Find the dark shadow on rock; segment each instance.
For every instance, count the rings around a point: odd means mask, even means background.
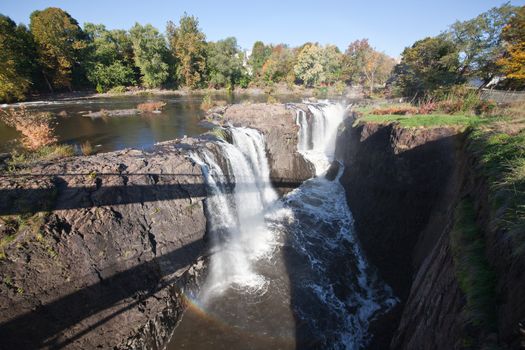
[[[195,197],[206,197],[206,185],[200,180],[201,175],[189,174],[87,174],[56,174],[34,175],[18,175],[0,176],[0,180],[8,180],[15,179],[20,185],[10,187],[0,185],[0,215],[11,215],[30,214],[43,211],[77,209],[101,206],[120,205]],[[271,179],[273,187],[286,189],[298,187],[301,182],[295,179],[280,179]],[[91,185],[86,186],[70,187],[63,178],[77,177],[90,179]],[[151,178],[153,184],[139,184],[127,185],[128,180],[135,176],[147,176]],[[192,183],[177,183],[176,179],[183,176],[200,177]],[[113,183],[117,177],[122,179],[122,185],[105,185],[106,181]],[[158,183],[160,178],[167,180],[172,183],[163,184]],[[35,180],[41,181],[39,185],[31,187]],[[243,179],[236,179],[237,184]],[[231,188],[231,185],[227,184],[226,188]],[[225,183],[229,182],[225,178]]]
[[[194,263],[203,252],[205,247],[205,242],[201,240],[186,245],[178,249],[113,275],[107,278],[100,277],[100,282],[77,291],[45,305],[40,305],[30,312],[20,315],[0,325],[0,349],[33,349],[45,347],[55,349],[62,348],[123,312],[147,302],[148,298],[154,297],[158,291],[169,286],[175,282],[174,273]],[[106,309],[116,306],[122,302],[123,307],[87,325],[80,323],[84,320]],[[63,331],[76,325],[74,335],[59,339]]]
[[[391,339],[399,324],[404,304],[408,297],[414,275],[435,244],[443,227],[428,230],[427,226],[431,217],[436,210],[442,210],[437,206],[442,201],[450,181],[454,181],[453,174],[457,165],[456,152],[464,136],[447,128],[420,130],[421,134],[414,130],[402,131],[394,131],[395,126],[367,126],[370,130],[363,130],[363,126],[354,127],[347,125],[344,134],[338,139],[337,156],[345,164],[345,171],[340,180],[345,189],[348,204],[352,212],[358,237],[369,262],[377,268],[382,279],[393,288],[396,295],[401,300],[401,304],[393,309],[390,314],[381,317],[371,324],[372,331],[377,334],[372,340],[369,349],[389,348]],[[403,141],[408,143],[408,149],[395,148],[404,145]]]

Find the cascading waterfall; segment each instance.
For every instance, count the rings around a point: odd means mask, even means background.
[[[254,272],[251,264],[272,251],[272,234],[268,229],[264,220],[265,208],[275,202],[277,196],[270,183],[268,162],[266,157],[263,137],[256,130],[245,128],[229,128],[234,144],[223,142],[218,143],[222,155],[226,161],[233,183],[226,183],[228,179],[210,151],[205,149],[193,155],[193,159],[202,167],[210,194],[207,204],[208,215],[210,222],[213,251],[210,262],[209,277],[203,289],[203,299],[223,293],[228,287],[245,288],[250,291],[261,290],[267,285],[263,277]],[[228,188],[233,188],[233,193],[228,193]]]
[[[329,165],[333,158],[335,151],[335,146],[337,133],[337,129],[343,120],[345,113],[345,107],[341,104],[334,104],[327,101],[323,101],[318,103],[307,103],[308,108],[311,113],[311,117],[309,121],[304,110],[297,108],[296,122],[299,126],[298,145],[298,150],[309,160],[316,166],[316,175],[322,174]]]
[[[228,127],[232,143],[221,141],[209,149],[201,148],[191,156],[202,168],[208,190],[206,207],[212,245],[208,276],[198,297],[193,301],[173,336],[173,346],[168,346],[168,350],[184,348],[199,349],[294,349],[298,348],[357,349],[365,345],[368,339],[368,326],[371,319],[390,308],[397,302],[390,288],[376,277],[373,269],[368,265],[354,233],[352,215],[346,203],[345,193],[339,181],[344,169],[341,164],[336,180],[331,181],[322,176],[310,179],[280,200],[271,186],[263,136],[254,129]],[[326,171],[334,156],[337,129],[345,114],[344,106],[326,102],[308,104],[310,116],[298,109],[296,122],[300,126],[298,150],[314,164],[318,175]]]

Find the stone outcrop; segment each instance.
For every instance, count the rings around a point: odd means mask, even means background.
[[[270,176],[275,187],[281,194],[285,193],[298,186],[304,181],[314,176],[315,170],[312,164],[308,161],[297,151],[298,137],[298,127],[295,122],[295,111],[282,104],[238,104],[229,106],[220,110],[220,115],[214,120],[222,124],[231,124],[235,126],[250,127],[259,130],[265,137],[270,168]]]
[[[0,177],[2,254],[0,261],[0,336],[2,349],[25,349],[65,347],[79,349],[106,348],[160,349],[171,334],[184,306],[181,290],[189,287],[204,265],[198,262],[205,251],[206,220],[203,207],[206,191],[199,167],[186,157],[182,146],[172,142],[160,145],[150,152],[127,150],[85,157],[72,157],[49,164],[36,164],[20,174],[6,174]]]

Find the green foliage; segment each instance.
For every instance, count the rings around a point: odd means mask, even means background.
[[[21,25],[17,26],[10,18],[0,14],[0,102],[11,102],[17,100],[24,100],[31,86],[31,77],[34,67],[35,47],[32,37],[27,28]]]
[[[476,224],[476,213],[471,199],[465,198],[458,205],[455,212],[455,220],[451,235],[451,246],[457,278],[461,289],[465,295],[467,300],[465,311],[467,318],[473,325],[481,327],[489,331],[496,331],[496,276],[487,259],[485,253],[486,247],[484,235]]]
[[[324,48],[316,44],[308,44],[300,52],[297,58],[297,61],[294,67],[294,71],[297,77],[302,80],[306,86],[315,86],[321,84],[333,83],[341,73],[342,56],[335,46],[325,46]]]
[[[262,74],[262,69],[264,64],[271,54],[272,52],[272,46],[266,45],[260,41],[256,41],[253,46],[250,57],[248,62],[252,70],[252,75],[256,81],[260,79]]]
[[[86,67],[87,79],[96,87],[98,92],[105,92],[116,86],[127,86],[135,84],[135,73],[133,70],[133,49],[131,39],[129,35],[124,31],[118,30],[107,31],[105,26],[86,23],[84,26],[84,31],[89,39],[85,63]]]
[[[72,75],[76,62],[80,62],[86,45],[84,34],[76,21],[66,12],[58,8],[51,7],[41,11],[34,11],[30,17],[30,29],[37,46],[38,60],[49,89],[53,92],[53,88],[65,88],[72,89]]]
[[[136,66],[140,69],[142,82],[146,87],[151,88],[159,87],[168,80],[169,72],[169,66],[167,62],[167,58],[168,52],[164,38],[152,25],[148,24],[144,26],[137,23],[130,29],[131,40],[134,53],[134,59]]]
[[[20,168],[24,168],[36,162],[43,161],[49,161],[72,156],[76,153],[75,152],[72,146],[63,144],[56,144],[52,145],[44,146],[34,151],[22,151],[24,152],[13,151],[11,159],[7,162],[8,170],[11,172],[13,172]]]
[[[232,90],[240,81],[241,77],[245,74],[242,62],[242,54],[237,45],[236,39],[232,37],[215,42],[209,42],[207,46],[208,70],[209,85],[212,87],[217,88],[225,87]]]
[[[401,62],[394,68],[393,77],[394,84],[397,94],[404,96],[422,98],[427,94],[439,89],[456,84],[462,81],[459,71],[460,64],[458,56],[458,50],[454,43],[442,37],[429,38],[418,41],[403,51]]]
[[[178,80],[181,84],[193,89],[202,86],[205,79],[206,63],[206,46],[205,35],[199,28],[198,18],[184,14],[180,19],[178,27],[172,21],[168,22],[167,30],[170,47],[172,54],[175,58],[177,67],[176,72]]]
[[[515,12],[515,8],[508,3],[499,7],[494,8],[477,16],[473,19],[462,22],[456,22],[445,35],[447,39],[454,43],[458,51],[460,61],[459,72],[464,77],[476,77],[481,78],[486,84],[499,73],[499,68],[495,62],[503,54],[503,48],[501,40],[501,34],[504,27],[509,21],[511,17]]]

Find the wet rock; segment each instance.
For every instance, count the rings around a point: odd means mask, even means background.
[[[256,104],[239,104],[229,106],[225,111],[222,118],[221,123],[226,124],[230,123],[234,126],[243,126],[257,129],[265,135],[268,157],[270,165],[270,176],[275,187],[281,194],[286,193],[297,187],[304,181],[314,176],[315,172],[314,166],[301,155],[297,150],[299,128],[295,122],[295,111],[282,104],[271,104],[260,103]]]

